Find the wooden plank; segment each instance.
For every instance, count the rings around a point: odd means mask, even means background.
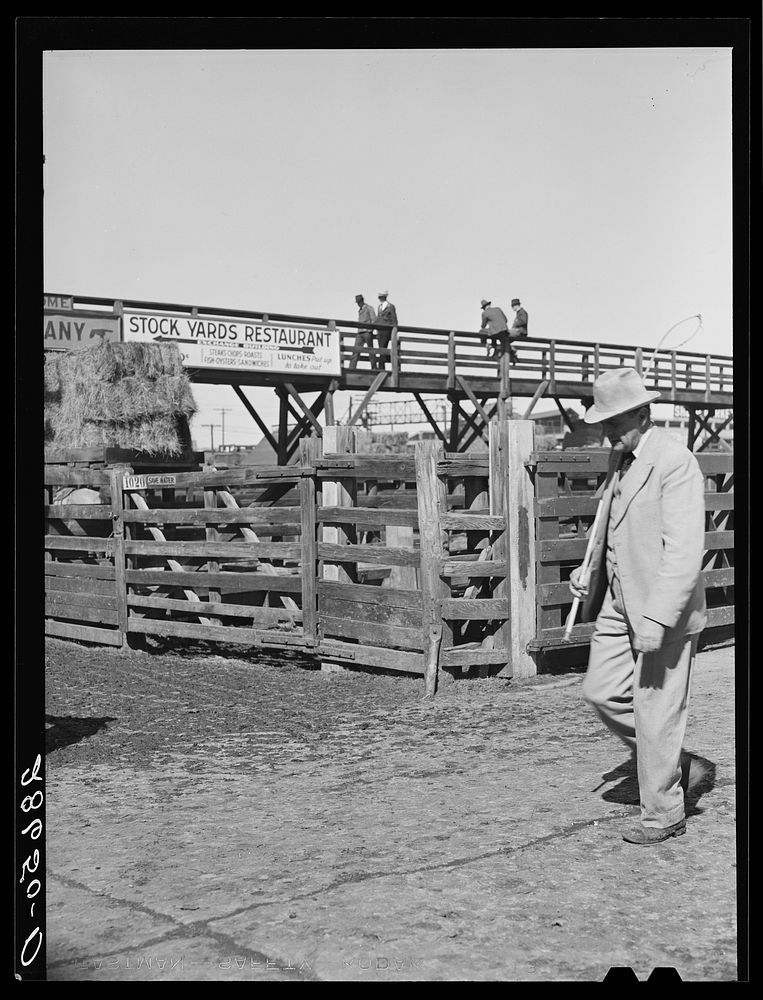
[[[276,542],[228,542],[224,543],[201,541],[179,541],[172,539],[165,542],[141,541],[129,541],[125,543],[125,551],[128,555],[159,556],[165,557],[178,556],[185,558],[217,559],[227,561],[237,559],[275,559],[299,561],[301,554],[301,545],[296,543]]]
[[[380,647],[419,650],[423,649],[424,639],[420,625],[415,628],[405,628],[366,621],[332,617],[321,612],[320,617],[322,637],[333,635],[361,640],[366,644]]]
[[[450,596],[450,586],[440,577],[440,567],[444,552],[444,533],[440,524],[440,516],[447,510],[447,494],[445,484],[438,474],[438,468],[443,452],[440,442],[426,440],[415,443],[415,459],[420,538],[420,567],[419,576],[422,593],[422,627],[420,635],[425,655],[425,692],[427,697],[433,697],[437,689],[439,670],[439,652],[444,638],[446,648],[452,645],[452,630],[444,625],[441,612],[441,602]]]
[[[67,577],[51,575],[45,577],[45,592],[52,594],[60,593],[107,596],[116,597],[116,589],[114,581],[79,577]]]
[[[349,424],[351,426],[357,423],[360,417],[367,407],[371,399],[388,376],[390,372],[383,370],[376,375],[371,385],[367,391],[358,407],[355,411],[350,419]]]
[[[111,520],[111,506],[107,504],[50,504],[43,507],[44,516],[50,519],[61,520]]]
[[[443,577],[481,578],[498,577],[506,577],[508,570],[508,560],[479,560],[475,559],[459,560],[445,558],[441,562],[441,568],[440,572]]]
[[[119,625],[119,616],[117,611],[79,605],[64,604],[46,597],[45,606],[45,616],[50,617],[72,619],[79,622],[96,622],[102,624]]]
[[[416,478],[413,461],[407,458],[390,458],[386,456],[368,456],[362,455],[351,460],[326,458],[316,461],[316,474],[323,479],[345,479],[349,480],[366,479],[379,479],[391,481],[405,480],[412,481]],[[327,506],[333,505],[327,502]]]
[[[734,548],[734,530],[728,531],[713,531],[705,533],[705,550],[731,549]]]
[[[114,646],[122,646],[122,633],[117,629],[106,629],[45,619],[45,634],[60,638],[68,638],[80,641],[85,641]]]
[[[441,603],[443,619],[471,620],[498,620],[503,619],[508,620],[510,613],[508,595],[500,598],[468,599],[452,598],[444,599]],[[504,660],[509,659],[504,652]]]
[[[374,666],[405,673],[423,674],[425,661],[423,654],[401,650],[392,650],[381,647],[374,647],[361,644],[354,644],[332,639],[322,639],[317,650],[324,661],[334,661],[357,665]]]
[[[476,643],[441,650],[441,662],[443,666],[463,667],[475,665],[506,664],[506,651],[486,648]]]
[[[296,623],[302,621],[302,611],[294,611],[283,608],[276,608],[235,604],[219,601],[206,601],[202,603],[204,613],[211,616],[220,617],[228,616],[249,619],[258,624],[276,624],[282,622],[291,622]],[[191,601],[138,595],[129,595],[127,601],[128,607],[149,608],[176,611],[194,615],[199,615],[199,604]]]
[[[130,617],[128,621],[129,625],[129,632],[198,639],[227,644],[233,642],[256,646],[264,645],[289,646],[304,648],[304,641],[300,635],[288,637],[284,634],[274,633],[269,636],[263,631],[242,627],[206,625],[184,622],[177,622],[155,619]]]
[[[55,607],[104,609],[114,611],[118,609],[118,599],[112,588],[112,594],[99,594],[77,591],[45,591],[45,603],[46,609]],[[51,612],[57,614],[59,612]]]
[[[553,565],[563,561],[580,560],[584,557],[587,546],[587,538],[573,539],[560,539],[541,539],[537,545],[538,557],[541,564]],[[540,582],[558,582],[558,576],[557,580],[549,581],[543,580]],[[551,522],[556,524],[558,528],[558,522]]]
[[[694,454],[704,475],[730,474],[734,472],[734,455],[731,453],[703,453]]]
[[[132,523],[158,523],[180,525],[205,526],[209,524],[226,525],[244,525],[275,528],[300,524],[301,507],[280,506],[278,507],[245,507],[208,509],[170,508],[147,510],[125,510],[124,521]]]
[[[302,583],[303,633],[306,642],[312,644],[317,640],[317,580],[318,570],[316,509],[317,505],[316,482],[313,476],[304,476],[299,483],[302,516],[300,545],[301,547],[300,560]],[[319,445],[317,439],[307,438],[300,441],[300,463],[304,466],[312,465],[319,453]]]
[[[565,640],[565,627],[542,629],[529,644],[530,648],[534,650],[556,646],[576,645],[582,642],[588,644],[596,623],[580,623],[573,626],[569,641]]]
[[[44,535],[44,548],[48,550],[58,550],[84,552],[99,552],[111,557],[113,551],[113,539],[107,538],[101,539],[84,536],[66,536]]]
[[[350,544],[346,545],[318,542],[318,558],[328,562],[353,563],[364,562],[374,565],[405,566],[419,566],[419,554],[406,549],[372,545],[358,545]]]
[[[54,562],[44,561],[44,572],[47,577],[88,578],[95,580],[115,580],[115,570],[113,565],[81,564],[62,562]]]
[[[721,587],[725,588],[734,586],[734,567],[728,567],[726,568],[706,570],[702,573],[703,581],[706,589]]]
[[[319,600],[320,614],[331,618],[382,624],[415,629],[420,633],[421,625],[421,608],[403,608],[381,603],[360,602],[351,600],[340,600],[333,598],[321,596]]]
[[[398,509],[359,507],[350,508],[334,507],[319,507],[317,511],[317,520],[322,523],[337,524],[354,524],[361,527],[376,528],[391,526],[407,526],[412,528],[418,526],[418,511],[413,509]],[[415,496],[411,496],[411,502],[415,502]]]
[[[318,581],[318,592],[319,600],[323,598],[381,605],[404,609],[416,609],[419,614],[419,622],[422,608],[422,596],[421,591],[387,588],[372,585],[358,584],[346,584],[329,581]]]
[[[512,677],[533,677],[537,672],[537,663],[527,650],[528,643],[535,636],[537,628],[536,583],[536,523],[533,511],[535,492],[527,467],[534,445],[534,425],[532,421],[520,420],[508,420],[505,426],[506,458],[501,474],[506,484],[507,552],[509,571],[506,586],[509,598],[511,628],[509,634]]]
[[[292,397],[303,412],[304,416],[313,426],[318,437],[322,437],[323,429],[317,419],[313,409],[309,407],[305,404],[296,388],[291,382],[284,382],[283,384],[287,391]]]
[[[109,472],[105,470],[97,470],[88,468],[72,469],[65,467],[46,466],[43,475],[45,485],[60,486],[71,486],[96,487],[108,485],[110,480]]]
[[[155,585],[184,589],[190,587],[203,591],[209,589],[218,590],[224,593],[242,591],[271,591],[289,593],[300,593],[302,588],[301,574],[273,575],[260,572],[242,573],[228,572],[224,571],[212,574],[187,571],[157,570],[133,570],[127,569],[125,575],[127,584],[145,586]]]
[[[732,605],[728,607],[712,608],[707,609],[707,623],[706,627],[718,627],[735,623],[735,609]]]
[[[534,505],[534,510],[537,517],[561,517],[594,516],[598,505],[598,499],[593,495],[578,495],[576,496],[566,496],[548,497],[535,500]]]
[[[441,524],[444,530],[486,531],[493,531],[498,532],[506,530],[505,517],[488,514],[463,512],[461,513],[444,513],[441,517]]]

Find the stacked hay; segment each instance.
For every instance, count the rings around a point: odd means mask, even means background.
[[[46,354],[44,389],[45,443],[60,449],[107,446],[138,450],[150,454],[179,455],[192,449],[189,421],[196,409],[189,380],[183,368],[179,348],[173,344],[107,343],[77,351]]]

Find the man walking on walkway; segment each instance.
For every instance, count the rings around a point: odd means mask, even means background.
[[[366,347],[371,368],[377,368],[377,357],[373,345],[374,327],[358,327],[353,352],[348,367],[351,371],[355,369],[362,347]],[[355,296],[355,301],[358,307],[358,323],[376,323],[376,314],[372,306],[365,302],[363,295],[359,294]]]
[[[705,524],[704,481],[695,455],[650,420],[650,403],[661,394],[647,390],[638,372],[628,367],[604,372],[593,385],[593,404],[583,417],[587,424],[601,423],[612,447],[590,563],[590,580],[581,579],[581,567],[573,571],[569,585],[574,596],[583,599],[583,621],[596,620],[583,694],[605,723],[636,755],[641,807],[640,823],[622,835],[627,842],[649,846],[685,833],[684,789],[682,785],[682,743],[686,726],[691,674],[698,637],[706,622],[702,564]]]
[[[377,328],[379,349],[387,349],[391,340],[392,328],[398,326],[398,321],[395,306],[387,301],[388,291],[383,291],[378,294],[379,304],[377,318],[377,322],[385,327],[385,329]],[[385,368],[386,355],[380,352],[378,356],[378,365],[379,369]]]

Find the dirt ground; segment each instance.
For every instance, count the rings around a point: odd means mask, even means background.
[[[622,746],[605,731],[581,696],[582,668],[522,682],[490,678],[457,680],[426,702],[421,679],[359,672],[326,673],[298,655],[264,655],[194,644],[150,652],[120,651],[51,639],[47,646],[47,951],[49,980],[252,981],[601,981],[611,967],[631,967],[642,981],[657,967],[674,967],[684,981],[733,981],[737,978],[734,693],[734,646],[707,648],[697,659],[686,748],[707,761],[710,777],[689,802],[688,835],[648,849],[625,844],[620,832],[637,814],[635,776]]]

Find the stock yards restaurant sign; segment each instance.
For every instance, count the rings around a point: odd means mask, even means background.
[[[152,343],[176,343],[181,351],[184,366],[192,368],[247,370],[280,373],[322,375],[340,375],[339,332],[334,329],[219,317],[214,318],[150,313],[125,309],[122,318],[124,340]]]

